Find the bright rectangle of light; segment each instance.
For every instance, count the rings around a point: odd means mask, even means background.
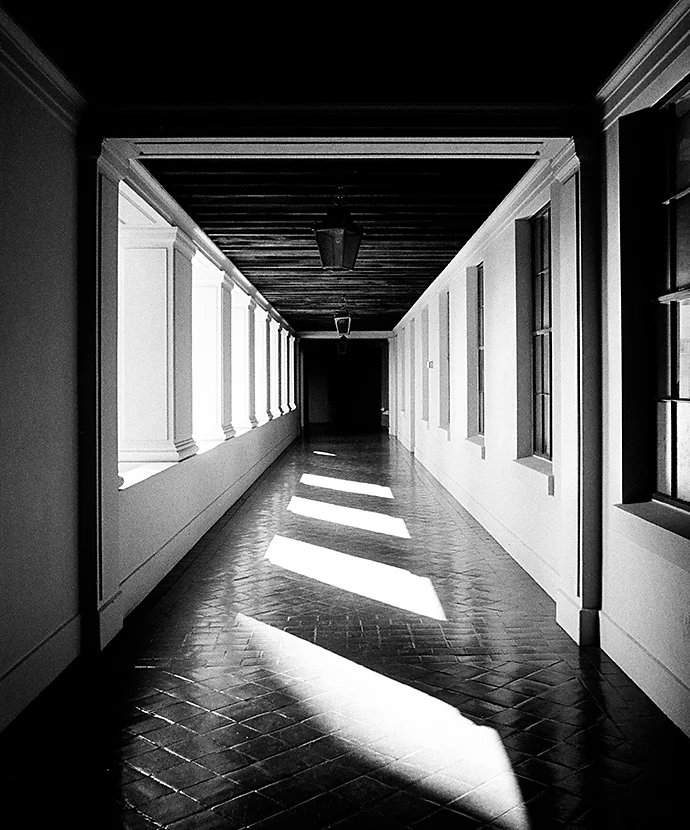
[[[448,804],[473,817],[483,826],[491,825],[506,830],[530,830],[530,819],[510,760],[497,732],[489,726],[476,724],[452,706],[420,690],[367,668],[311,642],[242,614],[237,614],[237,632],[251,639],[252,647],[262,654],[270,671],[284,672],[286,676],[306,680],[307,693],[292,692],[289,685],[285,691],[311,716],[308,723],[335,742],[342,740],[345,760],[354,757],[366,763],[370,757],[379,765],[382,754],[391,760],[385,769],[400,788],[413,784],[417,794],[440,806]],[[459,826],[464,823],[462,815],[457,815]],[[458,690],[463,690],[459,679]]]
[[[324,502],[293,496],[288,505],[287,509],[293,513],[307,517],[338,524],[402,538],[411,538],[404,521],[399,518],[377,512],[336,505]]]
[[[313,451],[313,454],[315,454],[323,456],[336,457],[336,454],[334,453],[323,451]]]
[[[345,492],[366,495],[375,496],[383,498],[393,499],[394,497],[390,488],[385,486],[318,475],[305,473],[301,478],[299,482],[307,485]]]
[[[431,581],[425,577],[418,576],[404,569],[351,555],[323,547],[281,536],[274,536],[265,555],[272,563],[291,571],[347,591],[399,608],[439,620],[447,620]]]

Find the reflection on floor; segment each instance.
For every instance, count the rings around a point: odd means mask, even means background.
[[[400,447],[383,435],[327,440],[293,447],[176,567],[132,618],[118,641],[93,665],[74,668],[0,738],[0,778],[5,786],[5,808],[22,812],[19,826],[199,830],[222,828],[443,828],[674,827],[683,822],[689,742],[599,649],[578,649],[556,624],[553,603],[493,540]],[[392,526],[405,527],[410,535],[379,532]]]

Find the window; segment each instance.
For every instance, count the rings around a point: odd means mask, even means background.
[[[483,438],[485,430],[485,297],[484,266],[481,264],[467,268],[466,295],[467,366],[467,437],[483,447]]]
[[[668,110],[670,131],[668,174],[664,201],[666,232],[666,265],[657,292],[657,335],[658,351],[656,417],[657,446],[656,461],[656,495],[663,499],[690,503],[690,154],[688,150],[690,139],[690,97],[672,103]]]
[[[405,350],[406,346],[405,339],[405,330],[401,328],[400,335],[400,403],[401,403],[400,407],[403,412],[406,408],[406,396],[407,392],[406,387],[406,359]]]
[[[551,312],[550,209],[548,205],[531,219],[532,311],[532,444],[533,454],[549,460],[552,456],[552,407],[551,384],[552,349]]]
[[[482,263],[477,268],[477,278],[476,301],[477,305],[476,318],[476,354],[477,370],[476,379],[477,399],[476,403],[477,409],[476,417],[477,427],[477,434],[484,435],[485,427],[485,361],[484,357],[485,339],[485,312],[484,289],[484,269]]]
[[[429,310],[426,306],[422,311],[421,319],[422,327],[422,407],[421,416],[423,420],[429,422],[429,398],[430,376],[429,345]]]
[[[439,295],[439,424],[441,428],[449,429],[450,423],[450,319],[449,315],[450,301],[449,291],[445,291]]]

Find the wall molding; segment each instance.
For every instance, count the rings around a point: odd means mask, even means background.
[[[683,52],[690,47],[690,0],[681,0],[667,12],[599,89],[596,97],[603,109],[603,129],[607,130],[632,107],[638,97],[644,93],[646,98],[643,107],[654,105],[664,93],[660,90],[668,88],[668,80],[663,77],[664,73],[671,70],[675,61],[683,56]],[[679,82],[684,74],[690,73],[690,66],[686,57],[674,72],[678,77],[671,84]]]
[[[84,98],[57,67],[42,53],[36,45],[12,19],[0,8],[0,65],[72,133],[76,133],[79,116],[86,106]]]
[[[532,167],[506,196],[494,211],[427,288],[396,326],[395,330],[406,324],[409,319],[417,314],[419,310],[441,292],[452,287],[453,279],[458,276],[464,267],[479,259],[484,248],[488,246],[517,219],[524,218],[535,213],[529,207],[542,191],[546,194],[545,204],[551,199],[548,189],[554,177],[550,159],[534,163]],[[554,153],[555,159],[572,143],[570,139],[561,139],[559,151]]]

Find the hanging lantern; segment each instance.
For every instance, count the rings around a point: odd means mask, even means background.
[[[335,319],[335,327],[338,334],[342,336],[346,336],[350,334],[351,317],[347,315],[341,316],[336,315],[334,319]]]
[[[335,204],[327,213],[326,217],[315,229],[315,234],[321,258],[323,268],[334,271],[353,271],[363,233],[362,229],[356,224],[348,212],[339,204]]]

